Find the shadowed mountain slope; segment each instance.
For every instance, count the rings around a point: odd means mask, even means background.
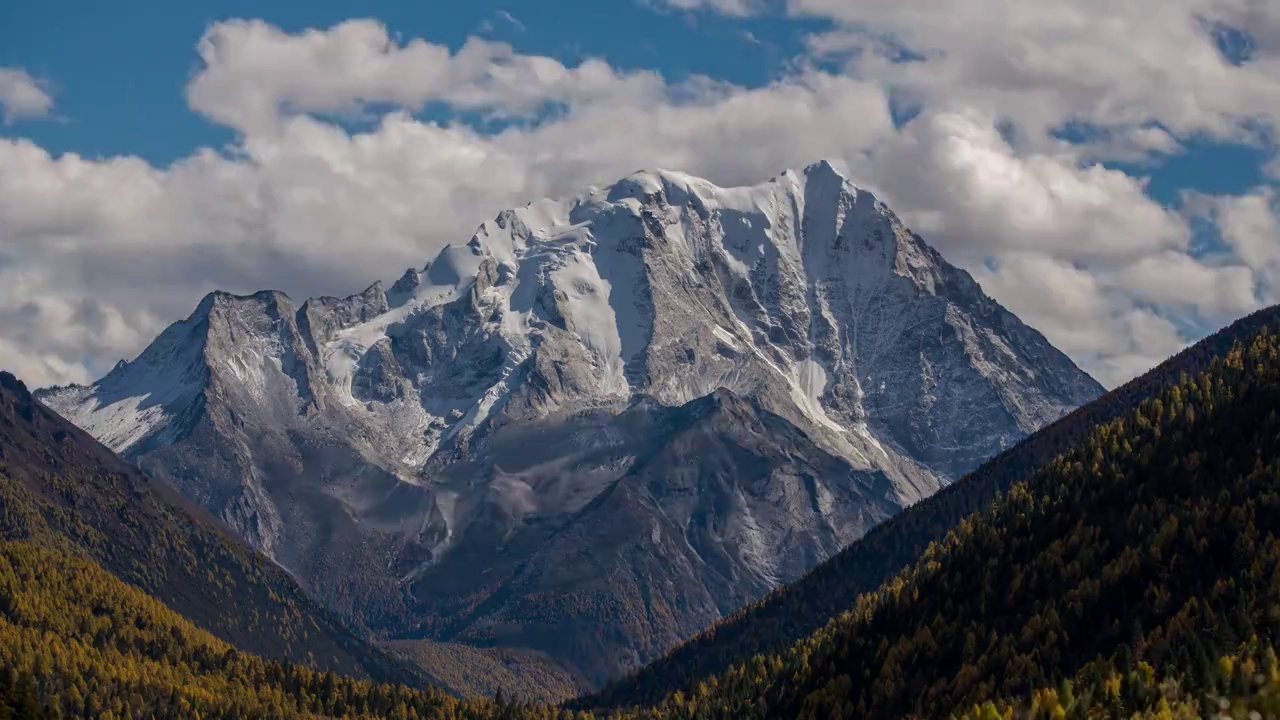
[[[0,537],[83,554],[122,579],[141,588],[199,626],[238,647],[271,658],[314,664],[319,668],[378,679],[422,683],[421,676],[345,629],[332,614],[311,602],[289,576],[265,558],[239,543],[225,526],[162,483],[155,482],[36,400],[14,376],[0,371]]]
[[[656,661],[598,694],[579,701],[582,706],[624,706],[652,704],[677,689],[688,688],[752,655],[777,653],[824,627],[832,618],[853,607],[860,594],[870,593],[895,574],[915,563],[929,545],[942,539],[965,518],[988,507],[994,498],[1012,485],[1033,475],[1040,467],[1084,441],[1096,427],[1133,412],[1141,403],[1188,375],[1194,377],[1225,356],[1236,344],[1250,342],[1259,332],[1280,322],[1280,308],[1271,308],[1250,315],[1181,352],[1144,375],[1086,405],[1031,436],[931,498],[903,511],[794,583],[781,588],[721,622]]]

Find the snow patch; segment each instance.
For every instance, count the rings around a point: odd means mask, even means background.
[[[618,316],[609,300],[612,290],[610,283],[602,278],[591,257],[584,253],[575,253],[565,260],[565,264],[552,273],[554,285],[564,294],[564,315],[569,328],[598,359],[605,371],[604,383],[609,388],[625,394],[630,390],[624,372],[625,361],[622,356],[623,347]]]
[[[841,433],[847,431],[844,427],[830,418],[822,404],[821,397],[826,390],[828,381],[828,369],[814,359],[807,359],[796,363],[789,375],[792,398],[800,409],[811,419]]]
[[[740,349],[739,340],[729,331],[718,325],[712,326],[712,332],[715,337],[734,349]]]

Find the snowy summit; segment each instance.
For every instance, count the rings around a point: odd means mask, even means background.
[[[377,565],[388,570],[360,592],[389,593],[428,582],[460,547],[484,555],[521,539],[520,557],[533,557],[548,539],[542,519],[581,524],[599,499],[662,452],[682,423],[712,423],[714,442],[753,447],[772,485],[728,491],[715,516],[664,517],[625,543],[659,544],[699,526],[726,549],[741,601],[794,577],[905,504],[917,501],[1029,433],[1101,393],[1103,389],[1037,333],[984,294],[968,274],[948,264],[873,196],[823,162],[752,187],[726,188],[677,172],[645,171],[565,200],[542,200],[497,214],[463,244],[447,247],[421,270],[410,269],[386,291],[380,282],[349,298],[311,298],[297,307],[284,294],[208,295],[189,319],[173,325],[139,356],[90,386],[43,392],[43,400],[122,454],[175,484],[321,592],[333,594],[344,567]],[[828,460],[801,468],[786,464],[796,451],[743,439],[770,425]],[[676,635],[734,609],[710,599],[672,631]],[[501,588],[501,577],[471,587],[453,574],[454,593],[474,599]],[[669,638],[661,639],[612,664],[631,665],[662,651]],[[692,568],[712,562],[686,543]],[[688,573],[705,585],[706,567]],[[697,410],[711,396],[715,411]]]

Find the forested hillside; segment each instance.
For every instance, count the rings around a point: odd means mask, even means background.
[[[150,594],[192,622],[240,648],[272,658],[308,663],[317,667],[360,676],[422,684],[421,674],[350,633],[332,616],[305,597],[294,581],[278,568],[229,537],[213,519],[164,486],[151,480],[32,398],[25,387],[9,373],[0,373],[0,540],[20,540],[55,549],[83,553],[110,572]]]
[[[1061,692],[1072,717],[1105,708],[1104,717],[1179,703],[1184,710],[1214,693],[1247,690],[1225,682],[1235,674],[1227,654],[1257,670],[1274,673],[1273,647],[1280,625],[1280,327],[1264,327],[1195,374],[1188,374],[1114,419],[1092,429],[1077,444],[1004,492],[990,508],[966,519],[926,549],[919,561],[855,603],[814,635],[781,652],[758,655],[662,704],[663,714],[704,718],[946,717],[988,702],[1025,707],[1034,690]],[[1068,697],[1065,679],[1085,690],[1085,698]]]
[[[245,653],[199,629],[156,600],[74,553],[22,542],[0,541],[0,704],[0,717],[5,717],[3,704],[18,718],[84,717],[89,718],[294,718],[322,716],[456,718],[463,705],[442,691],[420,692],[402,686],[378,685],[294,665],[283,665]]]
[[[798,581],[781,588],[740,611],[627,678],[574,705],[584,707],[649,705],[678,689],[687,689],[743,658],[777,652],[823,628],[832,617],[852,607],[860,594],[870,592],[902,569],[916,562],[929,544],[942,538],[965,517],[989,506],[996,495],[1079,442],[1094,428],[1133,411],[1143,400],[1178,380],[1182,374],[1197,375],[1240,342],[1248,342],[1262,329],[1280,322],[1280,308],[1270,308],[1249,316],[1190,347],[1139,378],[1082,407],[991,460],[966,477],[884,523]]]
[[[582,684],[554,661],[536,651],[494,647],[480,647],[454,643],[442,643],[425,640],[387,640],[379,645],[423,666],[446,687],[465,697],[493,697],[500,693],[513,700],[532,701],[553,704],[573,697],[581,692]]]

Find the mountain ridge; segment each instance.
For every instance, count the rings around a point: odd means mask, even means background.
[[[533,232],[525,220],[539,220],[545,225],[556,221],[549,216],[558,213],[573,221],[577,206],[605,195],[611,204],[658,196],[660,205],[665,204],[664,193],[673,203],[689,205],[700,215],[711,212],[696,190],[714,189],[742,202],[736,195],[759,193],[761,189],[789,183],[820,199],[834,182],[855,195],[851,210],[883,214],[896,230],[889,241],[878,235],[878,240],[895,248],[890,263],[896,273],[932,290],[943,281],[956,286],[959,292],[977,295],[984,305],[1003,310],[986,298],[967,272],[948,267],[939,255],[908,230],[871,194],[847,182],[828,161],[819,162],[798,173],[788,170],[763,185],[750,188],[716,188],[704,180],[673,171],[641,170],[608,187],[592,189],[580,196],[564,201],[537,201],[517,209],[504,211],[481,227],[466,246],[446,246],[437,259],[420,271],[410,267],[388,293],[378,280],[363,291],[343,298],[324,296],[307,299],[299,306],[283,291],[263,290],[242,295],[216,290],[206,294],[190,317],[171,326],[198,325],[222,306],[231,314],[245,312],[233,306],[254,303],[277,320],[292,314],[301,341],[317,356],[318,342],[328,342],[337,328],[345,329],[410,304],[412,291],[422,285],[423,279],[455,283],[455,294],[482,293],[498,281],[503,266],[475,260],[482,255],[498,262],[513,251],[497,242],[501,230],[518,239]],[[132,363],[123,361],[101,381],[90,386],[62,386],[41,391],[42,396],[66,404],[62,396],[98,388]],[[804,243],[803,253],[811,247],[839,246],[844,238],[830,228],[814,229],[817,225],[809,222],[806,237],[818,235],[822,241]],[[114,449],[129,453],[136,438],[112,438],[109,432],[103,432]],[[305,376],[297,379],[304,398],[312,378]],[[772,333],[785,335],[789,329],[775,324],[767,328]],[[580,223],[551,224],[552,230],[577,227]],[[946,279],[930,269],[940,266],[950,274]],[[688,400],[716,389],[710,384],[706,390],[682,399]],[[1047,345],[1042,336],[1031,330],[1039,344]],[[808,184],[797,184],[797,177],[810,178]],[[839,212],[830,222],[837,225],[842,217]],[[1019,324],[1012,316],[997,318]],[[1088,391],[1102,390],[1095,383]],[[472,276],[475,284],[465,287]],[[82,414],[87,421],[97,418]]]
[[[680,688],[651,686],[657,705],[636,711],[640,717],[1024,717],[1271,717],[1250,709],[1275,708],[1274,685],[1280,677],[1275,650],[1280,631],[1274,566],[1280,558],[1280,414],[1280,308],[1270,308],[1240,321],[1186,350],[1111,396],[1082,408],[1075,418],[1032,436],[1026,443],[1063,449],[1014,469],[1007,458],[995,460],[1016,476],[928,543],[908,564],[865,591],[850,584],[821,585],[860,545],[917,521],[908,510],[786,592],[799,600],[779,609],[779,593],[744,615],[759,615],[760,607],[816,615],[817,628],[779,646],[748,649],[711,675],[687,666]],[[989,481],[974,474],[917,507],[952,506],[959,490]],[[642,694],[615,696],[604,703],[628,706]],[[829,609],[831,597],[843,599],[843,608]]]
[[[703,679],[753,655],[774,652],[821,629],[830,619],[848,609],[860,594],[872,592],[902,569],[917,561],[931,544],[940,541],[963,519],[982,510],[1011,485],[1036,471],[1039,466],[1083,440],[1092,429],[1134,410],[1140,402],[1187,377],[1209,370],[1212,362],[1269,327],[1280,327],[1280,305],[1252,313],[1179,352],[1142,375],[1079,408],[983,464],[971,474],[874,529],[794,583],[780,588],[713,626],[632,675],[617,681],[601,692],[575,701],[579,707],[644,705],[657,702],[672,691],[689,689]]]
[[[484,565],[516,536],[535,554],[556,522],[583,522],[588,501],[641,465],[662,430],[647,424],[724,388],[754,403],[742,422],[776,415],[834,462],[802,484],[820,512],[792,519],[817,549],[782,558],[783,524],[762,539],[763,556],[733,558],[728,578],[794,577],[899,508],[929,495],[982,460],[1102,391],[1100,386],[913,233],[879,200],[842,177],[828,162],[751,187],[726,189],[675,171],[645,171],[565,200],[542,200],[497,214],[461,246],[448,246],[421,270],[411,268],[387,290],[380,281],[346,298],[311,298],[297,305],[281,292],[209,293],[188,318],[169,327],[150,347],[91,386],[51,389],[40,394],[47,403],[221,518],[351,621],[398,637],[432,633],[438,619],[422,613],[452,556]],[[654,656],[663,645],[726,612],[719,608],[647,619],[620,643],[595,681]],[[717,481],[726,466],[710,469],[703,500],[734,486],[734,502],[688,518],[681,532],[750,527],[771,513],[745,488]],[[475,576],[458,601],[488,607],[511,592]],[[736,442],[730,432],[701,436],[713,448]],[[802,466],[769,456],[759,464],[790,472]],[[857,479],[874,476],[877,498],[864,495]],[[579,666],[601,662],[561,648]],[[749,441],[761,453],[780,448]],[[690,562],[709,567],[695,550]]]
[[[239,542],[230,528],[164,484],[152,480],[42,405],[14,375],[0,370],[0,537],[7,541],[22,540],[81,553],[114,574],[156,596],[191,621],[228,642],[271,658],[314,663],[325,669],[419,685],[424,679],[345,628],[327,611],[311,602],[283,572]]]

